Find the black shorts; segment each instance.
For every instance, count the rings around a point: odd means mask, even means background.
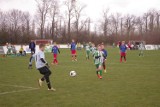
[[[44,66],[46,67],[43,67],[38,69],[42,75],[51,74],[51,72],[48,67]]]

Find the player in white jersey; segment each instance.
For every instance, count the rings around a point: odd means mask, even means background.
[[[144,46],[143,42],[139,44],[139,48],[140,52],[139,51],[139,56],[144,56],[144,52],[143,52],[145,49],[145,44]]]
[[[89,60],[90,52],[90,47],[88,43],[85,48],[86,50],[86,60]]]
[[[39,85],[41,88],[43,81],[44,83],[45,79],[48,87],[48,90],[53,91],[55,91],[55,89],[51,87],[51,85],[49,77],[51,75],[51,71],[50,70],[48,64],[45,59],[45,53],[44,55],[45,45],[44,44],[40,44],[39,47],[39,52],[36,54],[32,56],[35,57],[35,61],[37,70],[39,70],[39,72],[44,76],[40,79],[39,79],[38,83],[39,81]]]

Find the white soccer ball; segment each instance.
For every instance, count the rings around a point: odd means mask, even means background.
[[[71,71],[70,74],[71,77],[75,77],[76,76],[76,72],[75,71]]]

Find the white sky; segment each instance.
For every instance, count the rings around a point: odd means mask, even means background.
[[[160,10],[160,0],[78,0],[81,2],[87,5],[86,9],[85,10],[85,14],[90,17],[92,18],[90,19],[96,20],[100,18],[102,14],[102,10],[104,10],[106,8],[110,8],[110,12],[113,13],[119,12],[123,14],[131,14],[140,15],[146,12],[150,9],[156,8],[154,9]],[[0,0],[0,9],[3,10],[9,10],[14,8],[15,9],[19,9],[25,11],[29,11],[33,16],[34,14],[36,9],[36,5],[35,0]]]

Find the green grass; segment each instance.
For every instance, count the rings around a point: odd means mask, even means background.
[[[70,56],[70,50],[61,50],[61,54],[59,56],[59,66],[51,66],[52,74],[51,79],[52,85],[58,90],[55,92],[48,92],[45,84],[41,89],[14,93],[2,94],[1,93],[8,92],[17,91],[27,89],[23,87],[15,87],[10,85],[24,86],[38,88],[37,79],[41,77],[39,73],[35,68],[31,70],[27,70],[29,55],[26,57],[14,57],[0,58],[0,107],[160,107],[160,51],[145,51],[145,57],[138,57],[138,51],[128,51],[127,56],[127,63],[119,63],[119,53],[118,49],[112,49],[108,49],[109,56],[107,62],[107,73],[103,75],[103,79],[101,80],[98,79],[95,72],[95,67],[92,60],[87,62],[85,59],[85,51],[78,51],[78,62],[72,62]],[[77,77],[69,77],[69,71],[74,70],[78,73]],[[52,60],[52,54],[46,54],[46,58],[50,64]]]

